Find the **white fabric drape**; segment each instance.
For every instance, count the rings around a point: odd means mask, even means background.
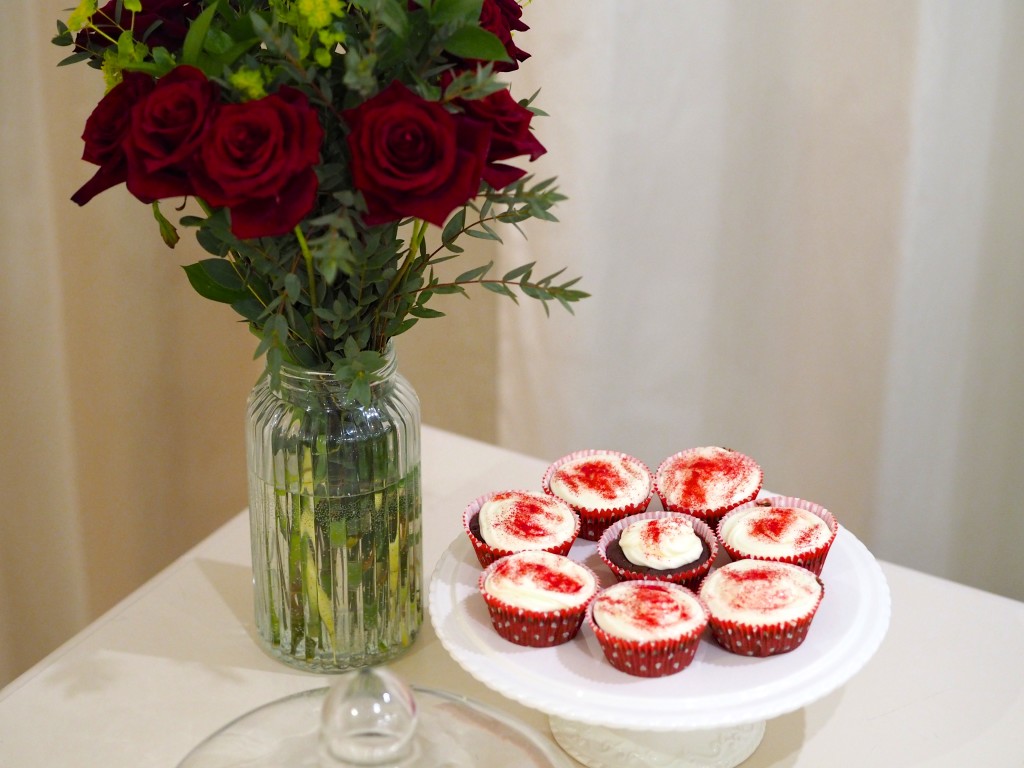
[[[1024,102],[1019,82],[1024,66],[1024,4],[1017,2],[676,2],[669,0],[563,2],[530,5],[528,49],[544,65],[526,69],[551,116],[537,126],[550,154],[541,161],[569,195],[557,227],[533,228],[515,258],[569,266],[593,294],[572,319],[502,308],[499,440],[508,446],[551,458],[579,447],[610,447],[633,452],[652,464],[687,446],[712,443],[740,449],[762,461],[766,487],[824,502],[881,557],[1024,599],[1022,488],[1024,346],[1019,342],[1024,288]]]

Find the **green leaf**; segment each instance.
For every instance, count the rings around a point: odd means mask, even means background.
[[[214,258],[201,261],[183,268],[192,287],[203,297],[218,302],[233,304],[247,298],[249,294],[245,289],[241,280],[229,262],[223,259]]]
[[[492,230],[488,228],[482,230],[474,230],[476,229],[467,230],[466,234],[472,237],[480,239],[501,242],[501,238]]]
[[[406,38],[408,34],[408,17],[404,7],[404,0],[401,4],[396,0],[377,0],[376,9],[380,21],[398,37],[402,39]]]
[[[454,22],[474,23],[480,19],[483,4],[483,0],[435,0],[430,12],[430,19],[434,24],[439,25]]]
[[[258,299],[251,295],[243,299],[236,301],[231,304],[232,309],[248,321],[252,323],[257,322],[263,312],[263,305]]]
[[[464,287],[460,285],[449,284],[447,285],[439,285],[432,289],[434,293],[442,295],[459,293],[464,295],[468,295]]]
[[[460,283],[467,282],[476,280],[480,278],[488,272],[494,263],[489,261],[487,264],[467,271],[455,278],[454,283]]]
[[[350,387],[350,394],[356,401],[365,406],[369,405],[371,401],[370,377],[361,372],[354,379]]]
[[[218,2],[214,2],[206,9],[192,22],[183,44],[181,59],[182,63],[196,65],[199,60],[214,14],[217,9]]]
[[[289,301],[293,303],[301,297],[302,293],[302,283],[296,274],[289,272],[284,277],[284,282]]]
[[[447,40],[444,45],[444,50],[451,54],[460,58],[487,61],[510,61],[504,45],[497,36],[479,27],[473,26],[465,26],[455,31]]]
[[[528,280],[534,266],[535,266],[536,262],[532,262],[513,269],[508,272],[503,276],[503,280],[507,282],[512,282],[522,277],[523,279]]]
[[[446,313],[423,306],[415,306],[410,311],[411,315],[418,318],[425,319],[444,317]]]
[[[123,5],[124,9],[134,12],[141,12],[142,8],[141,0],[123,0]]]
[[[455,240],[464,228],[466,215],[466,209],[462,208],[448,220],[442,232],[442,242],[447,245]]]
[[[509,297],[516,303],[518,303],[518,298],[512,290],[504,283],[496,281],[484,281],[482,284],[484,288],[492,292]]]

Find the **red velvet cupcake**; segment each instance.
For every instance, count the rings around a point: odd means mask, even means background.
[[[481,572],[478,583],[479,590],[485,601],[495,630],[505,639],[519,645],[531,647],[550,647],[567,642],[576,636],[585,616],[587,608],[599,588],[597,577],[590,569],[564,556],[542,551],[525,551],[498,559]]]
[[[563,555],[568,553],[580,530],[580,522],[574,511],[564,502],[545,493],[530,491],[504,491],[482,495],[467,506],[463,514],[463,525],[481,565],[485,567],[497,559],[516,552],[531,550],[541,550]]]
[[[819,577],[802,567],[788,563],[743,559],[717,568],[705,578],[698,593],[709,611],[711,630],[716,640],[724,649],[739,655],[763,657],[790,652],[803,643],[823,597],[824,587]]]
[[[830,548],[836,537],[839,526],[832,514],[820,505],[793,497],[772,496],[749,503],[728,512],[719,523],[717,533],[719,541],[734,560],[748,558],[793,563],[820,575]]]
[[[739,452],[720,447],[711,446],[689,449],[669,457],[661,463],[654,477],[655,489],[666,510],[688,513],[713,525],[730,510],[754,499],[760,491],[763,479],[762,469],[753,459]]]
[[[606,529],[598,543],[598,554],[618,580],[648,580],[669,581],[696,590],[704,576],[710,571],[718,552],[718,542],[714,532],[707,524],[685,513],[662,511],[648,511],[613,523]]]
[[[638,677],[660,677],[683,671],[692,661],[709,618],[707,609],[693,592],[677,584],[654,581],[627,581],[617,583],[597,594],[587,611],[588,623],[595,634],[609,663],[618,670]]]
[[[653,495],[653,485],[650,471],[646,465],[634,457],[620,452],[600,450],[583,450],[560,458],[549,466],[542,480],[543,490],[569,504],[579,515],[581,522],[580,538],[597,541],[606,527],[617,520],[646,510]]]

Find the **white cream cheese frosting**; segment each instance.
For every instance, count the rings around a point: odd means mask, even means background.
[[[495,494],[481,505],[478,516],[481,537],[489,546],[508,551],[537,550],[555,547],[572,538],[578,522],[574,512],[565,502],[540,492],[518,491],[506,491]]]
[[[702,584],[699,593],[712,615],[718,619],[757,626],[802,619],[813,612],[822,595],[822,585],[812,572],[795,565],[770,561],[746,559],[732,562],[711,572]]]
[[[825,521],[808,510],[794,507],[754,506],[734,513],[722,522],[719,532],[723,542],[739,552],[755,557],[783,557],[815,550],[828,542],[832,533]]]
[[[640,642],[679,638],[706,624],[707,618],[704,608],[691,592],[679,586],[670,583],[641,581],[625,581],[612,585],[598,594],[593,603],[593,621],[604,631],[618,638]]]
[[[703,551],[703,544],[690,523],[677,517],[660,517],[635,522],[626,526],[620,535],[619,544],[628,560],[633,564],[663,570],[674,569],[698,559]]]
[[[668,504],[679,510],[714,510],[733,506],[753,498],[760,488],[763,476],[760,466],[752,459],[738,452],[716,446],[709,446],[691,449],[665,460],[659,468],[655,480],[659,493]]]
[[[624,456],[610,452],[593,454],[571,459],[560,465],[553,471],[549,483],[551,492],[577,509],[614,509],[640,504],[650,496],[652,484],[650,473],[642,463]]]
[[[484,591],[505,603],[528,610],[542,612],[570,608],[576,608],[586,604],[597,590],[597,580],[590,570],[566,557],[543,551],[524,551],[496,560],[482,584]]]

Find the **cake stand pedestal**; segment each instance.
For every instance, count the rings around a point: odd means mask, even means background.
[[[572,757],[589,768],[735,768],[754,753],[763,738],[766,725],[764,721],[730,727],[706,730],[659,732],[618,729],[579,723],[551,715],[549,722],[555,741]]]
[[[876,652],[889,626],[890,595],[883,573],[872,555],[850,531],[840,528],[821,576],[826,592],[804,644],[789,653],[766,658],[741,657],[723,650],[707,633],[688,669],[662,678],[635,678],[611,667],[586,624],[575,639],[558,647],[537,649],[521,647],[502,639],[494,630],[476,583],[481,569],[465,536],[456,538],[439,561],[430,583],[429,612],[436,634],[450,655],[476,679],[509,698],[548,715],[553,737],[565,751],[590,768],[733,768],[753,754],[763,737],[766,721],[806,706],[837,689],[859,671]],[[595,542],[577,540],[569,556],[593,569],[604,586],[616,581],[597,554]]]

